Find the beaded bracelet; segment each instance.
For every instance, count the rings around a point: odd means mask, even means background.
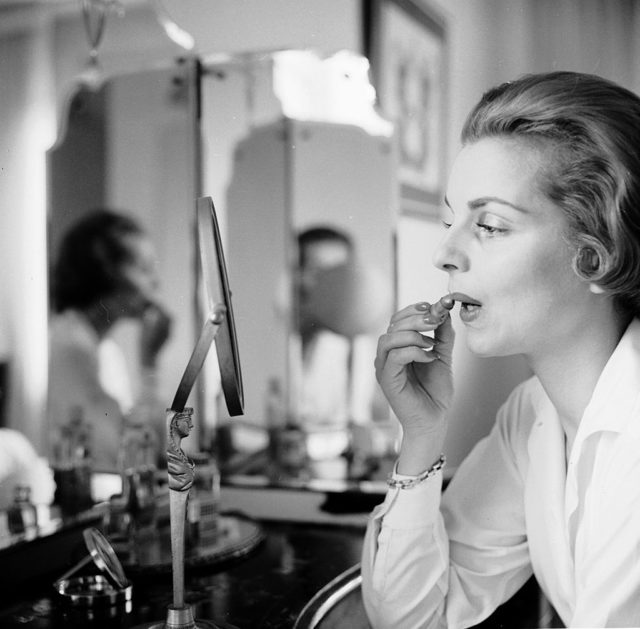
[[[403,479],[399,479],[393,478],[393,474],[390,475],[387,480],[387,484],[392,488],[409,489],[414,487],[429,478],[433,476],[440,470],[443,468],[446,462],[446,458],[444,454],[441,454],[438,460],[428,469],[420,474],[419,475]]]

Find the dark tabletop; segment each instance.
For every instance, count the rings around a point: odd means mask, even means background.
[[[291,627],[307,602],[325,585],[346,570],[359,562],[364,530],[356,527],[276,522],[258,522],[264,533],[263,539],[246,556],[232,558],[214,566],[200,566],[187,570],[185,592],[186,602],[193,604],[196,618],[222,623],[230,623],[241,629],[285,629]],[[96,611],[93,618],[81,613],[63,608],[53,593],[50,579],[31,582],[26,586],[13,589],[4,587],[0,600],[0,625],[1,629],[26,628],[50,629],[57,628],[132,628],[139,624],[165,620],[167,606],[172,603],[171,574],[129,575],[133,583],[133,598],[130,611],[120,607]],[[46,561],[46,549],[42,549],[40,561]]]

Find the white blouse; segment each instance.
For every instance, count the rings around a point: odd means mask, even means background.
[[[100,341],[95,331],[84,316],[72,310],[68,310],[53,317],[50,328],[50,355],[48,413],[51,447],[56,437],[55,431],[61,426],[68,423],[76,408],[80,409],[84,418],[93,428],[94,447],[92,454],[95,470],[116,470],[123,418],[131,399],[126,363],[121,352],[112,340]]]
[[[392,489],[372,514],[365,539],[362,566],[364,603],[372,625],[377,628],[464,628],[479,623],[516,592],[533,572],[545,594],[568,627],[640,627],[640,320],[633,320],[605,367],[585,411],[567,464],[564,436],[556,411],[535,377],[517,387],[500,410],[490,435],[478,443],[457,471],[441,500],[441,474],[409,490]]]

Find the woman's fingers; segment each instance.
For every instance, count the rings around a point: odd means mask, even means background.
[[[402,367],[412,362],[428,363],[438,358],[438,354],[433,350],[436,343],[435,339],[412,330],[383,334],[379,339],[375,363],[376,371],[382,370],[390,361]]]
[[[380,348],[387,350],[404,346],[416,346],[423,347],[428,349],[432,348],[435,343],[435,338],[425,335],[416,330],[410,329],[405,330],[400,330],[385,334],[380,337],[378,344]]]
[[[426,320],[431,321],[436,324],[444,322],[449,312],[454,306],[455,302],[450,295],[446,295],[434,304],[430,306],[428,315],[426,316]]]
[[[387,333],[391,333],[406,330],[416,330],[422,332],[432,332],[441,326],[449,317],[449,313],[454,304],[454,300],[447,295],[432,305],[427,302],[420,302],[407,307],[394,314],[387,329]]]
[[[386,355],[386,359],[383,364],[376,359],[376,376],[378,381],[382,384],[385,382],[395,382],[400,375],[409,365],[416,364],[428,364],[438,360],[439,357],[435,351],[428,351],[414,346],[392,349]]]
[[[435,345],[434,346],[441,360],[450,366],[453,350],[455,335],[450,314],[448,315],[440,326],[435,329],[434,336]]]
[[[393,315],[390,321],[390,327],[393,326],[402,319],[413,316],[420,315],[426,319],[439,324],[445,316],[447,312],[451,310],[455,304],[454,299],[449,295],[445,295],[436,302],[432,304],[425,301],[412,304],[400,310]]]
[[[403,347],[391,349],[387,354],[387,363],[392,361],[396,364],[403,366],[407,365],[413,362],[428,363],[438,360],[439,356],[437,352],[431,349],[427,349],[414,346],[406,346],[408,347]]]
[[[453,348],[454,332],[449,313],[454,304],[454,300],[447,294],[434,304],[422,302],[408,306],[394,314],[386,333],[379,338],[376,366],[382,366],[387,360],[390,351],[405,348],[414,348],[418,351],[397,352],[394,359],[403,364],[408,364],[407,356],[420,359],[416,362],[431,362],[437,358],[444,357],[449,364]],[[429,354],[425,360],[423,353]],[[426,334],[433,332],[433,337]]]
[[[390,320],[390,328],[392,328],[400,321],[406,318],[406,317],[419,316],[419,315],[423,317],[427,315],[429,311],[430,305],[428,302],[418,302],[420,303],[413,304],[402,309],[395,313]]]

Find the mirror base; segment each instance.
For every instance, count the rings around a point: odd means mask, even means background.
[[[210,621],[200,619],[194,620],[192,608],[189,604],[183,607],[177,608],[170,605],[167,610],[167,617],[165,622],[160,621],[138,625],[132,629],[238,629],[226,623],[220,624],[216,624]]]

